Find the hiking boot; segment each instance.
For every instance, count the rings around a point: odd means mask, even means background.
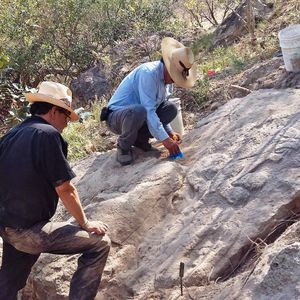
[[[141,149],[146,152],[155,150],[154,146],[153,148],[152,146],[147,140],[143,141],[136,140],[134,144],[133,145],[138,148]]]
[[[126,151],[121,148],[122,147],[117,146],[117,161],[123,166],[131,164],[133,162],[133,158],[132,154],[131,149],[130,149]]]

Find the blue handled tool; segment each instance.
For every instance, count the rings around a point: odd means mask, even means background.
[[[181,151],[175,155],[169,155],[169,157],[167,158],[174,160],[178,159],[179,158],[184,158],[184,155]]]

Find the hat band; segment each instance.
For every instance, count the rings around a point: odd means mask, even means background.
[[[64,103],[65,104],[69,107],[71,107],[70,101],[66,98],[60,98],[59,100],[63,101]]]
[[[61,101],[66,105],[71,108],[71,104],[70,100],[66,97],[62,98],[58,98],[50,94],[47,94],[39,91],[39,92],[35,94],[40,94],[54,99],[60,101]]]
[[[189,72],[190,68],[188,68],[181,62],[183,61],[179,61],[179,63],[183,69],[182,74],[184,78],[187,78],[189,76]]]

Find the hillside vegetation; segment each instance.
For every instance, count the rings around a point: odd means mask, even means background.
[[[160,58],[159,40],[164,36],[173,36],[192,48],[197,56],[199,79],[195,87],[189,91],[175,88],[175,95],[181,97],[183,106],[185,124],[188,130],[201,115],[218,107],[218,103],[223,103],[236,96],[241,89],[233,91],[230,87],[231,83],[236,83],[242,80],[246,70],[273,57],[280,50],[277,35],[279,30],[290,24],[300,23],[299,4],[297,0],[279,1],[261,1],[273,9],[266,19],[256,18],[252,10],[252,16],[242,19],[246,30],[233,43],[214,45],[214,32],[223,20],[231,14],[236,14],[238,5],[244,2],[251,5],[256,1],[214,1],[190,0],[186,1],[166,0],[147,1],[123,0],[89,0],[85,1],[75,0],[60,1],[56,0],[41,1],[37,0],[3,0],[0,15],[0,133],[4,133],[7,129],[19,122],[27,116],[28,106],[21,93],[26,89],[36,88],[42,80],[54,80],[68,85],[83,72],[100,63],[112,89],[102,97],[93,99],[87,103],[79,103],[77,107],[84,106],[85,111],[91,112],[91,116],[81,123],[71,124],[64,133],[66,139],[70,141],[70,158],[75,160],[95,151],[105,151],[113,146],[114,138],[99,121],[99,112],[121,79],[134,67],[141,62]],[[208,76],[211,69],[215,72],[213,76]]]

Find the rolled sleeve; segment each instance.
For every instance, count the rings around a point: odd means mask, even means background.
[[[164,127],[167,133],[169,133],[173,131],[173,130],[170,124],[166,124]]]

